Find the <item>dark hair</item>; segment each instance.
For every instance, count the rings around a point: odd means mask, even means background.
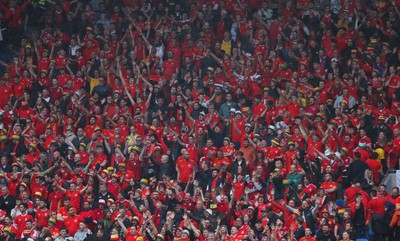
[[[371,158],[374,159],[378,158],[378,153],[374,152],[371,153]]]
[[[25,209],[28,209],[28,204],[26,203],[22,203],[18,206],[22,206],[20,205],[24,206]]]
[[[59,230],[60,232],[64,230],[68,233],[69,233],[67,228],[65,227],[61,227]]]

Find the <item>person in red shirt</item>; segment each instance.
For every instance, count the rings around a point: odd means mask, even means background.
[[[12,83],[13,93],[14,96],[23,96],[24,90],[27,85],[27,83],[26,83],[22,80],[21,79],[20,75],[17,74],[13,76],[14,83]]]
[[[273,138],[275,139],[271,140],[271,146],[267,148],[266,158],[268,162],[269,171],[274,170],[275,166],[275,161],[282,158],[283,156],[283,152],[281,147],[280,146],[279,139],[277,138]]]
[[[12,89],[7,83],[4,78],[0,78],[0,86],[2,90],[2,95],[0,95],[0,107],[2,108],[10,99],[13,95],[13,91]]]
[[[315,132],[311,133],[307,136],[307,134],[303,133],[304,131],[304,127],[302,126],[300,126],[300,131],[301,131],[304,138],[307,139],[307,144],[308,150],[307,148],[307,153],[312,159],[317,153],[314,151],[317,150],[321,152],[322,152],[323,146],[323,144],[319,135]]]
[[[372,198],[368,203],[368,209],[371,214],[371,225],[374,235],[374,240],[385,240],[387,232],[386,228],[387,224],[385,218],[385,214],[386,200],[382,197],[378,197],[377,195],[377,191],[373,189],[370,193],[370,194]]]
[[[188,183],[190,179],[194,177],[195,167],[195,161],[189,158],[189,153],[186,149],[182,149],[181,154],[182,152],[182,156],[179,157],[176,161],[176,168],[178,179],[180,183],[186,184]]]
[[[60,230],[55,226],[56,222],[56,219],[54,218],[49,218],[48,223],[48,227],[50,231],[50,233],[53,238],[54,239],[59,236],[60,232]]]
[[[381,162],[378,158],[378,153],[374,152],[371,153],[371,158],[366,161],[366,163],[369,167],[373,174],[375,183],[379,183],[380,181],[380,175],[383,175],[383,171]]]
[[[214,144],[213,140],[210,138],[211,139],[207,139],[206,144],[203,148],[202,147],[201,153],[203,156],[207,156],[208,153],[211,152],[211,154],[214,158],[215,157],[218,149]]]
[[[256,121],[257,120],[264,117],[266,113],[267,107],[262,101],[261,103],[261,95],[255,95],[254,99],[253,110],[253,117]]]
[[[326,173],[325,176],[325,181],[323,183],[322,182],[320,187],[324,190],[328,197],[332,197],[335,198],[336,196],[336,191],[338,187],[338,184],[336,182],[332,181],[332,175],[330,173]]]
[[[64,197],[64,193],[59,190],[56,185],[53,184],[52,186],[53,190],[50,192],[48,200],[49,198],[50,202],[50,210],[55,211],[57,211],[62,205],[62,201]]]
[[[71,200],[71,207],[75,208],[75,210],[79,210],[80,208],[81,199],[81,195],[86,191],[89,186],[90,185],[85,186],[82,190],[77,190],[76,186],[77,187],[75,182],[71,182],[73,183],[70,183],[70,186],[68,190],[62,187],[57,183],[55,183],[58,189],[66,195],[67,198],[68,196]]]
[[[287,170],[293,164],[292,161],[294,159],[298,159],[299,157],[299,153],[294,142],[289,142],[287,143],[288,149],[283,155],[284,165]]]
[[[39,204],[39,208],[37,210],[35,216],[36,221],[37,219],[37,224],[36,224],[39,230],[40,228],[40,231],[43,227],[47,227],[48,223],[48,219],[50,218],[50,211],[51,210],[47,209],[47,204],[46,200],[40,200]]]
[[[316,241],[316,239],[312,236],[312,232],[310,228],[306,228],[305,231],[305,236],[300,238],[299,241]]]
[[[242,134],[244,134],[244,129],[246,120],[243,117],[243,115],[241,111],[239,110],[235,112],[234,120],[233,118],[230,122],[232,141],[234,143],[235,147],[236,150],[240,148],[240,146],[242,138]]]
[[[237,201],[241,199],[241,198],[245,193],[246,182],[245,181],[244,176],[242,173],[238,173],[237,176],[237,181],[232,184],[233,192],[233,199]]]
[[[62,87],[60,87],[57,79],[53,79],[52,81],[52,85],[49,89],[50,98],[56,100],[60,100],[64,92]]]
[[[193,198],[189,192],[188,192],[186,193],[185,194],[183,200],[181,202],[182,207],[187,211],[193,212],[195,209],[196,205],[194,201],[192,200]]]
[[[388,89],[388,93],[387,93],[389,98],[392,98],[395,92],[400,86],[400,76],[396,74],[396,70],[394,66],[390,66],[389,69],[389,73],[386,78],[386,80],[384,84]]]
[[[75,208],[73,207],[69,207],[67,211],[68,215],[64,220],[64,224],[68,231],[71,236],[75,236],[74,235],[79,228],[79,223],[83,220],[81,216],[75,214]]]
[[[367,142],[363,139],[362,138],[359,142],[359,144],[357,148],[355,148],[353,152],[359,152],[361,156],[360,159],[361,160],[365,162],[369,159],[370,155],[368,150],[367,149]]]
[[[31,186],[32,193],[40,192],[41,193],[43,198],[47,198],[48,194],[48,191],[46,185],[45,187],[44,177],[40,176],[36,176],[36,185],[32,185],[34,183],[31,183]]]
[[[163,71],[166,79],[169,80],[172,78],[173,74],[177,74],[179,70],[179,66],[177,64],[179,63],[177,63],[173,60],[174,54],[170,49],[168,52],[168,59],[163,62],[162,65]]]
[[[22,237],[21,236],[24,230],[26,230],[26,223],[28,220],[32,222],[35,222],[33,218],[30,214],[27,213],[28,205],[25,203],[21,203],[19,206],[19,211],[22,213],[16,217],[14,221],[14,222],[17,226],[17,231],[16,236],[18,239]]]
[[[225,156],[224,155],[223,150],[219,149],[217,152],[217,154],[216,158],[215,158],[213,163],[213,167],[219,168],[222,165],[227,165],[229,169],[232,163],[231,159]]]

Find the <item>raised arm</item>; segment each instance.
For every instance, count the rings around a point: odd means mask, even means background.
[[[56,182],[55,181],[56,185],[56,186],[61,192],[66,193],[66,189],[65,189],[62,187]]]
[[[87,185],[81,190],[80,191],[81,196],[84,192],[86,192],[87,188],[88,190],[89,185]]]
[[[126,227],[122,221],[120,215],[117,216],[117,221],[119,224],[124,234],[126,234],[128,231]]]

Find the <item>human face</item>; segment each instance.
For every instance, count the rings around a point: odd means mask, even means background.
[[[79,225],[79,229],[83,231],[84,229],[85,231],[86,225],[82,222],[80,222]]]
[[[1,192],[2,192],[2,196],[7,196],[8,192],[8,188],[6,187],[2,187]]]
[[[64,229],[60,231],[60,236],[65,237],[67,236],[67,233],[65,229]]]
[[[74,214],[74,210],[75,209],[71,208],[68,210],[68,214],[71,216],[75,215]]]
[[[399,195],[399,191],[395,188],[393,188],[392,191],[392,196],[398,197],[397,196]]]
[[[26,209],[24,205],[20,205],[19,208],[21,213],[25,213]]]

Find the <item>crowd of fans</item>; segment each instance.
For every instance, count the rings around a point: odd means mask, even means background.
[[[398,187],[388,190],[381,182],[386,173],[399,168],[400,148],[400,1],[370,0],[285,0],[104,0],[0,0],[0,189],[0,240],[82,241],[87,240],[168,240],[273,241],[400,240],[400,200]]]

